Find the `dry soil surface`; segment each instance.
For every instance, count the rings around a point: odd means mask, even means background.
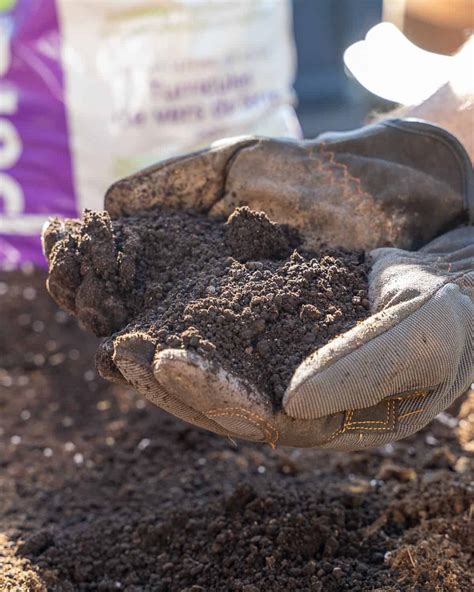
[[[0,274],[0,590],[24,592],[55,591],[211,591],[241,592],[340,591],[463,591],[472,590],[473,454],[474,402],[466,397],[416,436],[383,448],[350,454],[313,450],[283,449],[231,441],[194,428],[168,416],[127,389],[102,381],[93,369],[98,339],[81,331],[74,320],[58,309],[44,290],[44,275],[26,267],[22,272]]]

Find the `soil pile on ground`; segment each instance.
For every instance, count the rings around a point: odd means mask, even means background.
[[[54,247],[50,270],[49,289],[60,304],[77,315],[84,325],[99,335],[136,330],[148,333],[159,348],[186,348],[212,359],[267,394],[277,408],[294,371],[306,356],[369,315],[367,272],[363,254],[323,246],[315,254],[296,246],[300,243],[297,233],[287,227],[274,224],[263,213],[240,207],[231,215],[227,223],[189,212],[173,212],[157,209],[147,214],[111,221],[105,213],[87,212],[83,223],[71,222],[66,227],[67,237]],[[58,237],[52,232],[46,246],[49,251]]]
[[[26,274],[0,274],[0,469],[0,590],[10,592],[208,592],[463,592],[472,588],[472,549],[474,397],[444,413],[420,434],[375,450],[352,453],[263,447],[247,443],[236,444],[172,418],[129,390],[98,378],[92,366],[98,339],[79,330],[76,321],[57,308],[44,289],[45,276],[26,269]]]

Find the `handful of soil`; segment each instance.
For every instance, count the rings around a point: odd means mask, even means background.
[[[77,315],[83,324],[99,336],[110,336],[133,331],[146,332],[158,348],[187,348],[215,361],[271,398],[274,408],[278,409],[287,386],[297,366],[311,353],[369,315],[367,269],[362,252],[351,252],[322,245],[318,252],[304,251],[297,231],[286,226],[273,224],[265,214],[245,207],[236,209],[226,222],[189,211],[171,211],[160,208],[135,216],[111,220],[107,213],[86,211],[83,221],[52,222],[44,238],[45,250],[50,262],[49,290],[60,305]]]

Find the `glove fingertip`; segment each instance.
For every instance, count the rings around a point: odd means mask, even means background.
[[[168,349],[157,353],[153,365],[153,370],[156,380],[177,398],[190,407],[200,412],[223,428],[231,435],[255,441],[268,441],[272,442],[275,438],[270,424],[271,408],[265,404],[259,393],[214,362],[205,359],[197,353],[175,349]]]
[[[99,375],[106,380],[110,381],[117,384],[127,384],[126,380],[118,368],[113,359],[114,351],[114,344],[113,339],[110,338],[101,343],[96,353],[95,360],[96,368]]]

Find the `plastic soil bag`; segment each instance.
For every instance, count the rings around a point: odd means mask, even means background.
[[[101,209],[104,191],[113,180],[162,159],[208,145],[218,138],[244,134],[296,137],[301,132],[292,106],[295,65],[289,2],[277,0],[247,0],[228,2],[213,0],[140,1],[116,0],[93,2],[82,0],[0,0],[0,267],[13,268],[28,260],[43,265],[39,236],[42,225],[51,214],[74,218],[86,207]]]

